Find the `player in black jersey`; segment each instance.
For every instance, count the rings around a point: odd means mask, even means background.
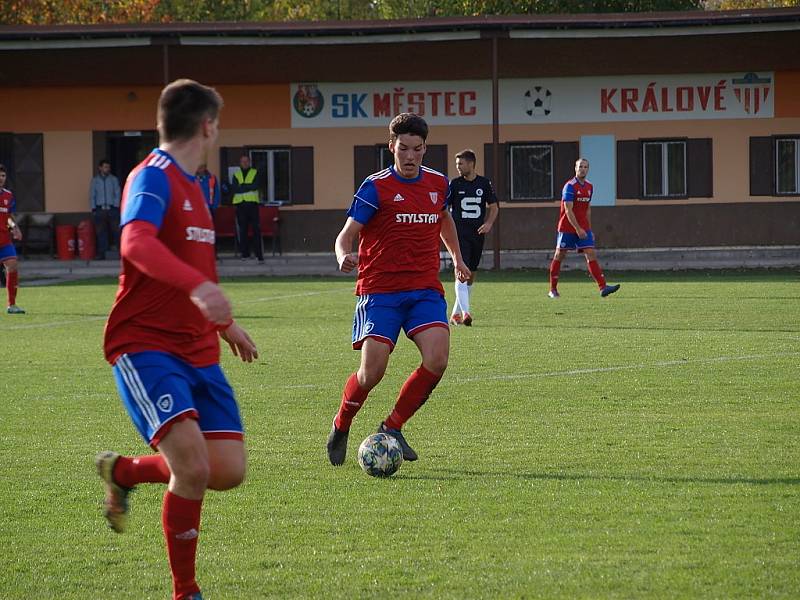
[[[473,320],[470,311],[470,294],[481,258],[486,233],[490,232],[498,214],[499,207],[495,193],[490,180],[477,174],[475,170],[476,156],[472,150],[467,149],[456,154],[456,168],[461,176],[451,180],[449,188],[449,205],[456,225],[462,257],[472,273],[468,281],[462,282],[456,280],[455,285],[456,298],[449,323],[455,325],[463,324],[471,327]]]

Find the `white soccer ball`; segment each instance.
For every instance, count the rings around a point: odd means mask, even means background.
[[[358,463],[367,474],[376,477],[388,477],[394,474],[400,467],[403,461],[402,450],[396,438],[384,433],[377,433],[369,436],[360,444],[358,451]]]
[[[552,94],[549,89],[544,88],[540,86],[535,86],[530,90],[526,91],[524,95],[525,102],[526,114],[530,116],[545,116],[550,115],[552,103]]]

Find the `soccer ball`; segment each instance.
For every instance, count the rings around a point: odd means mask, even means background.
[[[394,474],[400,467],[403,461],[402,450],[396,438],[384,433],[377,433],[369,436],[360,444],[358,451],[358,461],[363,470],[368,474],[375,477],[388,477]]]
[[[549,89],[544,88],[540,86],[536,86],[531,90],[526,91],[524,95],[525,101],[526,114],[530,116],[546,116],[550,114],[552,102],[552,94]]]

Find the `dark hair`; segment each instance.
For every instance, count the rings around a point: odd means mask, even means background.
[[[413,113],[400,113],[392,119],[389,125],[390,142],[394,142],[401,134],[409,134],[419,136],[425,141],[428,134],[428,126],[425,120],[421,117]]]
[[[2,172],[7,174],[7,171],[5,165],[1,164],[0,165],[0,172]]]
[[[159,133],[163,141],[187,140],[193,137],[198,131],[204,118],[216,119],[223,104],[222,98],[214,89],[189,79],[179,79],[167,85],[162,91],[158,103],[157,120]]]
[[[109,160],[106,158],[101,158],[98,163],[98,167],[99,167],[105,164],[111,164]]]
[[[476,161],[476,156],[473,150],[469,149],[465,149],[456,154],[454,158],[459,159],[459,158],[475,163]]]

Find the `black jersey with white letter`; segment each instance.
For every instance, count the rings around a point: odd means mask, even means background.
[[[450,182],[449,189],[449,204],[451,212],[459,232],[475,232],[483,224],[487,214],[489,204],[497,202],[494,190],[489,179],[478,175],[473,181],[468,181],[463,177],[457,177]]]

